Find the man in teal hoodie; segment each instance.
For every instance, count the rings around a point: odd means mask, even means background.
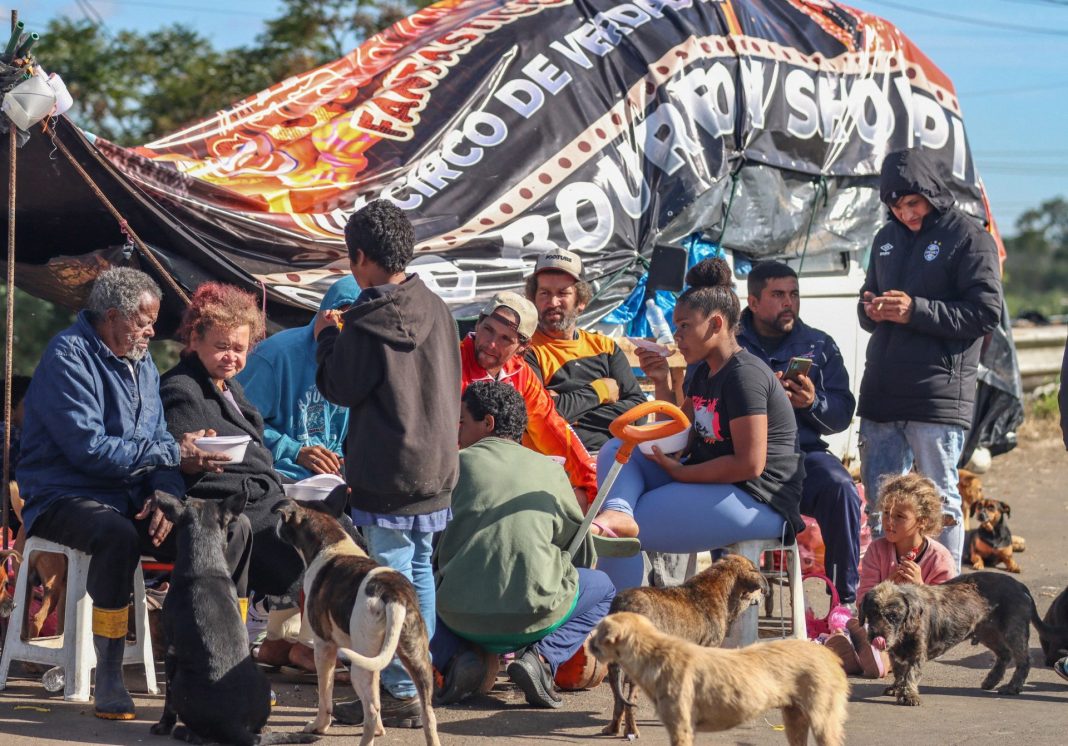
[[[244,386],[245,395],[264,417],[264,442],[273,454],[275,469],[285,477],[299,481],[315,474],[330,473],[342,475],[341,456],[349,419],[348,408],[331,403],[322,396],[316,384],[316,343],[313,332],[314,319],[305,326],[278,332],[257,345],[237,379]],[[346,275],[335,282],[325,294],[320,307],[320,313],[331,310],[347,310],[361,293],[360,289],[352,275]]]

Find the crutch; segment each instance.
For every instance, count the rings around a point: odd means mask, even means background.
[[[615,460],[591,505],[568,550],[573,559],[582,545],[622,466],[628,462],[635,446],[640,443],[674,435],[690,428],[690,423],[686,415],[675,405],[664,401],[655,400],[639,404],[617,417],[609,426],[610,433],[622,442],[615,456]],[[612,556],[631,556],[641,550],[640,541],[635,537],[612,538],[599,536],[601,546],[613,546]],[[642,426],[633,424],[646,416],[658,414],[667,415],[670,419],[655,421]],[[608,557],[608,552],[600,552]]]

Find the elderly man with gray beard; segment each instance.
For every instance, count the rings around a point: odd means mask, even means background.
[[[86,309],[79,313],[73,325],[53,338],[42,356],[26,396],[19,483],[25,502],[23,520],[29,534],[91,554],[86,588],[93,602],[92,629],[97,662],[94,695],[97,718],[128,721],[135,718],[134,705],[122,679],[122,661],[134,572],[143,552],[165,561],[174,559],[174,541],[170,524],[154,503],[157,490],[182,497],[186,491],[180,471],[220,471],[228,457],[212,455],[197,448],[193,442],[207,431],[185,433],[179,443],[168,433],[159,391],[159,374],[147,348],[160,307],[161,290],[147,274],[124,267],[101,272],[91,291]],[[247,518],[240,516],[229,528],[226,557],[240,597],[245,596],[252,534]]]

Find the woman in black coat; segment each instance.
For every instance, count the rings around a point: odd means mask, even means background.
[[[243,368],[251,345],[263,334],[263,322],[254,297],[232,286],[209,282],[198,288],[184,316],[179,336],[186,344],[180,363],[161,377],[161,395],[168,427],[172,434],[206,430],[218,436],[248,435],[251,439],[241,463],[224,463],[221,470],[184,475],[189,498],[222,499],[241,492],[247,496],[245,511],[254,532],[249,574],[249,586],[256,593],[289,598],[294,604],[299,597],[304,566],[297,551],[278,537],[276,530],[277,517],[270,510],[285,497],[280,476],[274,471],[272,453],[263,445],[263,419],[233,378]],[[280,649],[283,659],[289,651]]]

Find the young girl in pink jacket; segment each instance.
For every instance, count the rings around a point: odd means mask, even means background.
[[[939,584],[957,575],[955,564],[950,551],[932,537],[941,533],[943,526],[941,497],[933,481],[914,473],[887,478],[881,485],[879,499],[884,535],[871,543],[863,560],[857,592],[858,605],[862,602],[865,594],[882,581],[890,580],[896,583]],[[827,647],[839,655],[847,674],[862,674],[869,678],[882,678],[889,668],[885,653],[872,648],[865,631],[855,617],[846,622],[847,631],[834,633],[826,641]]]

